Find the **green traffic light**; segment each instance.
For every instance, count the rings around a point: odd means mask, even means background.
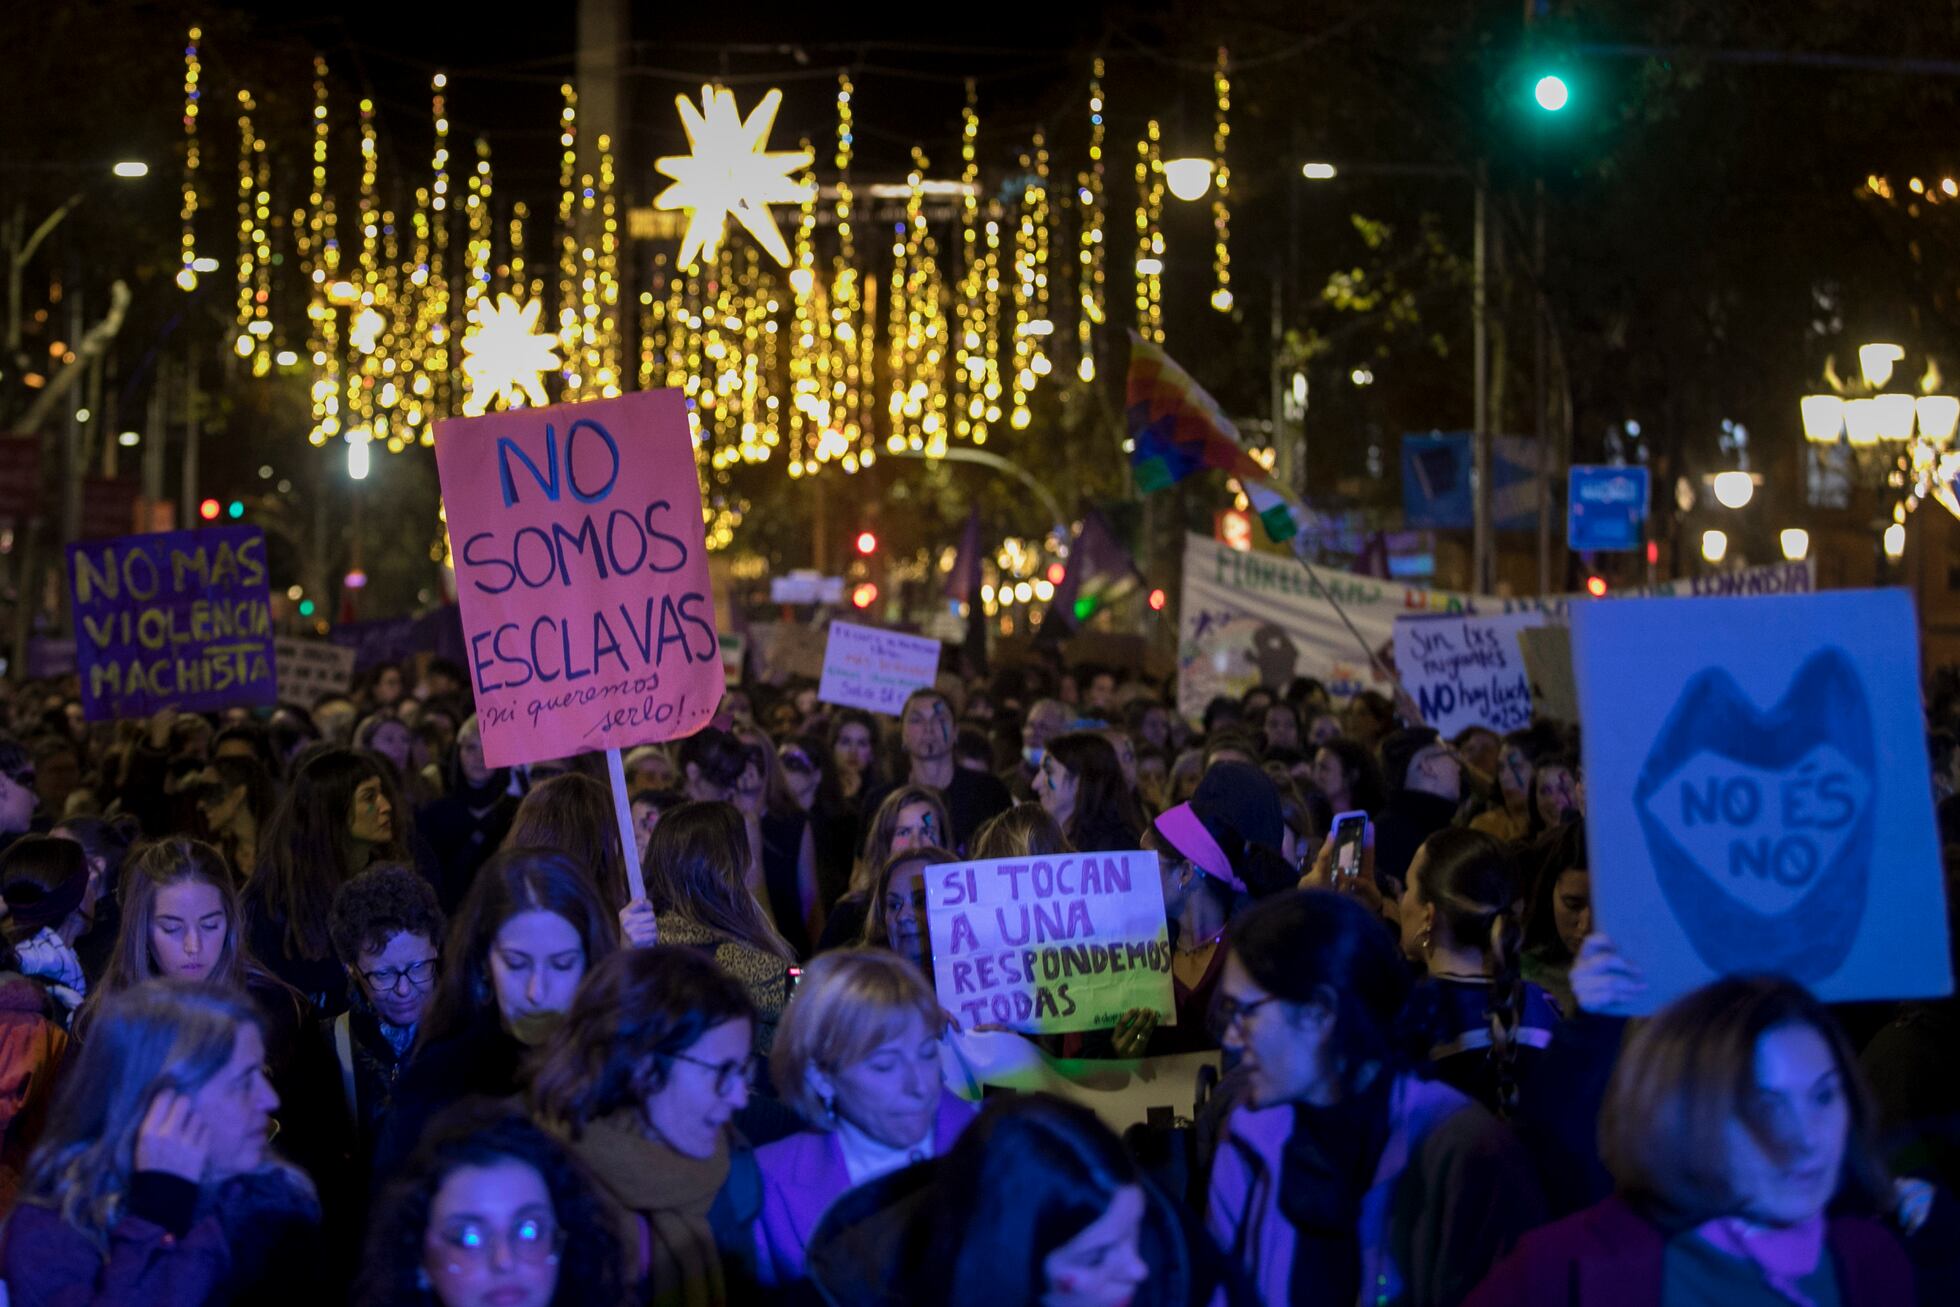
[[[235,519],[243,518],[244,510],[244,506],[242,501],[234,500],[229,503],[227,511],[230,518]]]
[[[300,602],[298,610],[301,617],[311,617],[315,610],[315,605],[312,600],[308,599]]]
[[[1548,74],[1538,79],[1534,87],[1534,98],[1539,108],[1547,112],[1558,112],[1567,107],[1570,99],[1570,88],[1564,79],[1554,74]]]

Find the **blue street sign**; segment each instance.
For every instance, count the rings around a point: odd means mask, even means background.
[[[1568,546],[1574,552],[1635,550],[1641,547],[1650,494],[1650,476],[1646,467],[1595,466],[1575,465],[1568,470]]]

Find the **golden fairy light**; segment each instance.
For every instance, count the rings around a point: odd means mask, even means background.
[[[1214,159],[1214,187],[1213,206],[1215,287],[1210,300],[1212,307],[1221,312],[1228,312],[1234,303],[1230,282],[1229,230],[1229,185],[1230,175],[1227,158],[1230,100],[1229,59],[1227,48],[1222,46],[1218,49],[1214,77],[1216,103],[1213,147]]]
[[[1105,133],[1101,79],[1104,73],[1104,60],[1098,55],[1093,62],[1089,101],[1089,169],[1079,175],[1079,198],[1082,208],[1078,272],[1080,304],[1077,319],[1078,345],[1078,377],[1085,382],[1095,380],[1096,366],[1093,330],[1105,322],[1104,289],[1104,195],[1105,173],[1103,146]]]
[[[767,205],[801,203],[806,187],[789,175],[813,162],[808,151],[768,151],[765,146],[781,101],[781,91],[770,89],[745,120],[739,113],[732,90],[704,85],[699,109],[684,95],[676,100],[691,152],[687,156],[665,156],[655,160],[655,168],[674,182],[653,199],[656,208],[687,210],[689,218],[677,260],[680,266],[690,266],[704,253],[712,260],[721,243],[726,219],[735,218],[780,265],[789,264],[789,251]]]
[[[249,89],[240,89],[237,94],[240,147],[237,178],[238,244],[236,271],[236,336],[233,349],[241,359],[250,359],[259,345],[252,331],[257,243],[253,236],[254,198],[257,175],[257,150],[263,148],[255,137],[252,116],[257,106]]]
[[[198,207],[196,176],[200,163],[197,123],[201,96],[201,70],[199,54],[202,28],[191,26],[185,50],[184,107],[182,120],[185,137],[185,149],[180,216],[182,226],[180,268],[175,278],[176,284],[187,293],[197,285],[196,260],[195,219]]]
[[[1144,339],[1161,344],[1164,338],[1162,312],[1162,258],[1164,247],[1161,227],[1164,187],[1160,124],[1152,118],[1148,123],[1145,136],[1139,140],[1136,170],[1139,197],[1136,215],[1137,251],[1134,270],[1136,289],[1136,330]]]

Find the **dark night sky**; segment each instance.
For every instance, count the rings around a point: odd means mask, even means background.
[[[854,72],[859,164],[869,172],[902,174],[912,144],[925,145],[938,172],[955,171],[962,77],[978,78],[984,126],[1004,168],[1038,122],[1079,117],[1090,54],[1105,51],[1117,77],[1127,61],[1143,76],[1157,76],[1135,48],[1162,40],[1154,15],[1133,7],[1116,19],[1104,5],[1065,2],[971,6],[781,4],[633,5],[627,84],[637,153],[643,161],[682,144],[672,98],[719,76],[734,85],[745,110],[765,86],[779,86],[786,97],[771,144],[788,149],[799,134],[813,137],[822,163],[834,131],[835,73],[848,65]],[[576,3],[532,5],[518,22],[485,22],[485,14],[511,11],[485,4],[300,4],[235,6],[271,54],[282,46],[302,81],[308,50],[327,54],[342,93],[373,87],[386,133],[414,158],[427,136],[427,78],[439,68],[450,76],[449,116],[459,139],[482,132],[491,141],[499,178],[527,189],[556,182],[558,84],[571,73],[576,42]],[[1209,117],[1203,78],[1191,75],[1193,114]]]

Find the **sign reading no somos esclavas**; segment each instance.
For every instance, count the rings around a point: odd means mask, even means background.
[[[454,557],[468,666],[475,687],[486,762],[497,767],[686,736],[708,724],[724,691],[724,673],[706,557],[701,499],[683,395],[662,389],[605,400],[445,421],[436,426],[436,451]]]
[[[169,706],[188,711],[208,711],[235,705],[271,704],[276,696],[272,631],[263,533],[256,527],[237,526],[159,533],[69,544],[67,554],[82,701],[87,719],[137,718]]]
[[[940,865],[925,872],[935,983],[940,1003],[965,1025],[1000,1024],[1025,1033],[1051,1034],[1113,1027],[1128,1010],[1145,1007],[1158,1013],[1162,1024],[1174,1023],[1170,948],[1157,855],[1137,852],[1097,852]]]

